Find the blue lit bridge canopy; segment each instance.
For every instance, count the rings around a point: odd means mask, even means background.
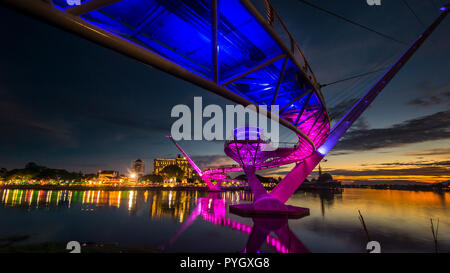
[[[81,6],[68,5],[74,1],[60,0],[52,0],[54,6],[66,13],[77,16],[103,30],[119,36],[139,46],[147,49],[196,74],[225,88],[250,102],[260,105],[280,105],[280,117],[288,116],[290,123],[301,130],[308,138],[313,139],[308,134],[314,131],[314,138],[319,139],[318,135],[328,135],[330,126],[322,126],[326,119],[329,124],[328,115],[319,86],[306,60],[281,20],[268,1],[256,0],[252,2],[246,0],[81,0]],[[304,128],[306,118],[319,119],[320,115],[320,122],[309,122],[314,128]]]

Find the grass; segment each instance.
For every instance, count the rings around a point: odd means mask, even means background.
[[[435,247],[435,252],[438,253],[439,253],[438,242],[438,237],[439,221],[439,217],[437,220],[437,224],[435,229],[434,225],[433,220],[434,219],[430,218],[431,226],[432,233]]]
[[[370,242],[371,241],[369,233],[363,217],[359,209],[358,211],[359,215],[359,219],[362,225],[367,237],[368,242]]]
[[[66,250],[67,242],[46,242],[34,244],[17,244],[18,242],[25,241],[31,237],[28,235],[15,235],[10,237],[0,238],[0,253],[68,253],[71,251],[67,249]],[[113,243],[81,243],[81,253],[158,253],[159,251],[152,248],[144,247],[132,247],[126,246],[126,247]]]

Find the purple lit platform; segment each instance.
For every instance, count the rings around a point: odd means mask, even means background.
[[[234,205],[229,205],[229,212],[243,217],[262,218],[278,218],[299,219],[310,215],[310,211],[309,208],[298,207],[289,205],[285,205],[285,209],[283,210],[278,209],[274,210],[268,209],[267,208],[261,209],[255,208],[254,204],[238,204]]]

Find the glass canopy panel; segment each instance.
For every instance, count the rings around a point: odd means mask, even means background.
[[[303,75],[300,71],[298,67],[289,59],[286,65],[285,71],[280,83],[276,103],[281,109],[285,107],[285,110],[301,109],[303,105],[301,102],[301,98],[307,95],[307,91],[312,89],[312,86],[305,80]]]
[[[292,122],[300,121],[300,129],[307,134],[315,134],[315,138],[319,139],[324,128],[329,131],[329,125],[320,124],[322,119],[316,119],[319,115],[318,111],[323,108],[322,103],[314,93],[308,101],[305,97],[312,86],[292,60],[287,61],[284,75],[280,83],[280,78],[286,59],[281,57],[284,52],[274,40],[238,0],[220,0],[218,8],[218,42],[219,82],[224,82],[279,56],[278,60],[228,85],[227,88],[241,96],[261,105],[271,105],[278,85],[279,87],[276,103],[281,107],[288,106],[283,110],[289,112],[291,116],[298,115],[304,109],[300,118],[288,119]],[[97,10],[81,15],[83,19],[102,29],[120,36],[134,43],[144,47],[185,68],[208,79],[213,80],[212,15],[211,0],[123,0]],[[53,0],[54,5],[61,9],[71,8],[67,0]],[[284,32],[279,23],[272,20],[272,27],[279,32]],[[270,21],[264,6],[262,16]],[[284,33],[280,38],[286,42],[289,37]],[[294,51],[294,56],[298,59],[298,52]],[[84,3],[88,0],[80,0]]]
[[[314,92],[314,94],[311,97],[308,104],[305,108],[301,115],[301,116],[298,120],[297,127],[310,138],[313,139],[317,136],[312,133],[314,128],[318,127],[318,123],[322,124],[322,122],[328,122],[323,118],[326,117],[322,104]]]
[[[104,29],[108,30],[149,49],[170,60],[190,70],[211,80],[213,73],[212,63],[211,20],[212,22],[211,0],[182,1],[178,0],[123,0],[98,10],[82,15],[83,18]]]
[[[278,80],[284,61],[284,59],[281,59],[269,65],[268,65],[263,68],[252,73],[228,86],[232,89],[237,90],[253,101],[261,105],[272,105],[273,96]]]
[[[294,108],[287,110],[281,115],[283,118],[296,125],[300,131],[301,131],[311,139],[317,147],[320,146],[325,139],[324,136],[328,136],[330,126],[329,128],[328,118],[320,102],[315,93],[309,93],[301,99],[299,103],[302,107],[299,109],[294,109]]]
[[[259,104],[264,104],[271,105],[273,102],[275,92],[277,88],[286,58],[283,58],[275,62],[242,78],[231,84],[228,87],[234,91],[238,91],[253,101]],[[303,75],[292,61],[288,60],[286,64],[285,70],[279,86],[276,103],[280,109],[290,104],[287,110],[297,109],[301,109],[303,105],[301,98],[307,94],[306,91],[311,90],[312,86],[304,79]]]
[[[219,1],[219,30],[218,37],[220,73],[220,79],[222,82],[238,74],[246,71],[272,58],[282,54],[283,52],[279,46],[273,39],[238,0],[225,0]]]

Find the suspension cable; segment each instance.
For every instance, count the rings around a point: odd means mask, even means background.
[[[410,11],[415,17],[420,24],[425,28],[426,28],[426,26],[417,14],[408,3],[407,0],[402,0],[403,2],[407,7]]]
[[[335,84],[343,82],[354,79],[362,77],[375,73],[388,69],[390,67],[385,67],[376,70],[353,76],[339,80],[325,84],[320,85],[321,88],[329,86]]]
[[[430,3],[432,4],[436,11],[436,12],[440,13],[438,11],[439,9],[433,0],[429,0]]]
[[[380,32],[371,28],[351,20],[343,16],[337,14],[333,12],[320,7],[304,0],[297,0],[311,7],[319,10],[347,22],[359,27],[376,34],[380,36],[395,42],[403,45],[407,45],[407,43],[406,43],[386,34]]]
[[[362,81],[362,77],[358,79],[350,86],[346,88],[344,92],[332,92],[335,94],[333,99],[326,104],[331,105],[334,107],[345,102],[349,102],[355,99],[359,99],[373,83],[373,81],[378,78],[378,74],[373,74]],[[377,65],[377,70],[385,70],[392,65],[391,64],[392,59],[398,59],[396,54],[390,56],[386,56],[382,62],[380,62],[380,65]],[[348,109],[342,109],[342,110],[334,113],[330,112],[331,121],[335,120],[339,118],[344,114],[345,114]],[[385,68],[379,68],[381,67],[387,67]]]

